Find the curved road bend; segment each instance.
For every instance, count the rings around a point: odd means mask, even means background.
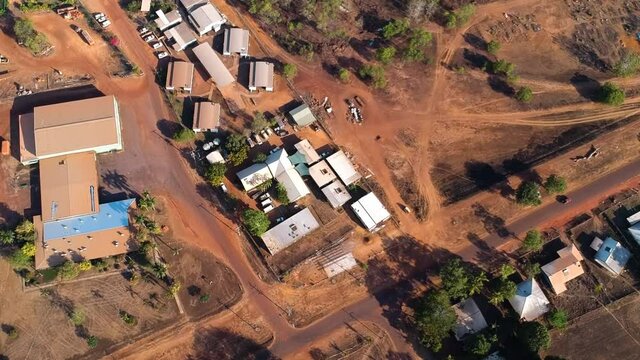
[[[268,285],[262,282],[253,271],[244,254],[236,235],[212,216],[203,199],[196,190],[192,173],[178,152],[157,133],[157,120],[172,118],[160,91],[152,76],[157,62],[138,35],[134,26],[116,2],[103,2],[92,5],[99,6],[112,20],[112,30],[120,37],[127,52],[147,74],[143,79],[146,88],[137,96],[121,99],[123,117],[134,119],[137,126],[125,128],[125,138],[128,156],[135,158],[135,164],[128,163],[118,164],[118,170],[132,175],[130,179],[136,188],[149,188],[156,191],[171,192],[171,197],[181,210],[180,217],[188,220],[187,226],[206,230],[206,234],[212,234],[207,246],[226,262],[236,274],[249,299],[258,309],[270,326],[275,335],[272,351],[279,356],[288,357],[307,350],[307,345],[314,340],[327,334],[346,323],[354,321],[371,321],[376,323],[390,334],[397,351],[409,353],[411,357],[419,358],[402,332],[390,324],[380,303],[399,295],[396,288],[381,292],[334,313],[302,329],[295,329],[284,319],[282,310],[262,294]],[[610,173],[590,184],[569,194],[574,200],[568,205],[550,204],[509,225],[509,229],[515,233],[520,233],[573,209],[574,211],[596,196],[601,196],[612,186],[628,180],[640,174],[640,160]],[[485,240],[494,248],[507,240],[493,235]],[[471,246],[460,255],[475,256],[476,249]],[[117,80],[106,86],[118,87]]]

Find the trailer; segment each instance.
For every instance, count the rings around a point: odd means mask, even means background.
[[[94,42],[90,35],[86,30],[82,29],[81,29],[79,33],[84,40],[86,42],[90,45],[93,45],[94,43]]]

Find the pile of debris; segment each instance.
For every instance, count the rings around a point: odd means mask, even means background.
[[[347,118],[352,122],[357,124],[362,125],[363,119],[361,108],[365,105],[364,101],[360,97],[356,96],[352,99],[350,98],[344,99],[348,106],[347,114]]]
[[[487,30],[493,37],[499,41],[508,43],[517,40],[528,39],[529,33],[532,32],[538,32],[542,30],[541,25],[536,20],[534,14],[520,15],[513,13],[504,13],[503,15],[506,20],[502,21],[502,20],[490,26]]]

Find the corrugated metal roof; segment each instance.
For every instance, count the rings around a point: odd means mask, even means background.
[[[373,230],[391,217],[391,215],[382,203],[373,192],[370,192],[351,205],[354,211],[358,217],[363,223],[368,230]]]
[[[614,274],[619,275],[624,269],[631,256],[630,251],[612,238],[610,236],[604,240],[593,259]]]
[[[308,106],[309,105],[303,104],[288,112],[294,122],[299,126],[307,126],[311,124],[316,121],[315,117]]]
[[[482,313],[476,303],[472,298],[470,298],[452,306],[457,316],[457,321],[454,329],[454,333],[457,340],[460,340],[468,334],[473,334],[482,330],[488,327],[488,325]]]
[[[232,75],[210,45],[206,43],[202,43],[194,48],[193,51],[196,56],[219,88],[233,83],[235,80]]]
[[[173,61],[168,64],[166,83],[165,87],[170,90],[177,89],[183,89],[189,91],[192,89],[193,83],[194,66],[191,62],[177,61]]]
[[[290,202],[294,202],[310,193],[310,191],[306,185],[304,181],[298,172],[294,168],[290,168],[279,174],[276,178],[278,182],[282,184],[285,188]]]
[[[351,199],[351,196],[347,190],[341,182],[336,180],[331,183],[323,188],[322,187],[322,191],[333,208],[339,208]]]
[[[294,145],[297,151],[304,155],[306,163],[310,165],[314,164],[322,158],[320,156],[307,139],[303,139],[303,140],[299,142]]]
[[[274,64],[268,62],[260,61],[256,61],[250,63],[249,82],[249,89],[254,90],[258,88],[264,88],[268,90],[273,90],[274,70]]]
[[[325,160],[322,160],[309,168],[310,175],[317,185],[321,188],[326,185],[334,181],[337,177],[336,175]]]
[[[549,311],[549,301],[544,294],[538,283],[533,279],[529,279],[517,285],[516,294],[509,301],[515,311],[519,314],[521,319],[528,321],[534,320]]]
[[[308,208],[306,208],[283,221],[270,229],[262,235],[262,239],[272,255],[293,244],[311,232],[320,227],[320,225],[314,216]]]
[[[197,102],[194,107],[193,128],[195,130],[212,130],[219,126],[220,118],[220,104],[209,102]]]
[[[262,163],[254,164],[249,167],[244,169],[240,171],[236,174],[240,180],[242,184],[245,191],[251,190],[268,180],[274,178],[266,164]]]
[[[226,28],[224,34],[223,55],[230,55],[233,53],[238,53],[243,56],[248,56],[249,36],[249,31],[244,29],[238,28]]]
[[[326,160],[331,166],[337,175],[343,182],[347,186],[352,184],[356,182],[362,178],[362,177],[356,170],[352,162],[347,157],[343,151],[339,151],[326,158]]]

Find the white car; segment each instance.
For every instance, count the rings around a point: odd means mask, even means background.
[[[96,17],[96,20],[100,23],[107,21],[107,18],[104,16],[99,16],[101,17]]]
[[[168,56],[168,53],[165,51],[157,53],[158,60],[159,59],[161,59]]]
[[[141,35],[149,31],[148,30],[146,27],[142,27],[139,31],[139,32]]]
[[[103,28],[106,28],[111,25],[111,22],[108,20],[105,21],[101,24]]]
[[[150,35],[146,37],[143,39],[147,42],[150,42],[154,40],[155,40],[155,36],[154,35]]]
[[[162,47],[162,44],[158,42],[154,42],[152,45],[153,49],[158,49]]]
[[[102,18],[100,17],[105,17],[105,15],[103,13],[99,12],[100,13],[95,13],[94,16],[95,19]]]

